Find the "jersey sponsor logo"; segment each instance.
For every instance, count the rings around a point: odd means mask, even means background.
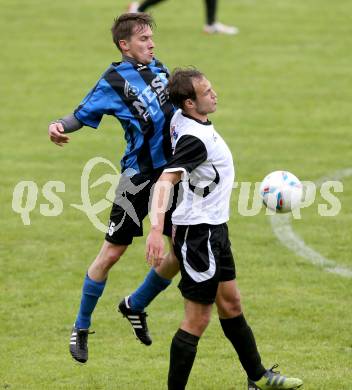
[[[156,76],[146,88],[137,95],[134,95],[135,99],[132,104],[137,111],[140,117],[144,119],[144,121],[148,121],[150,116],[156,116],[160,111],[158,107],[152,105],[153,101],[157,99],[160,107],[162,107],[168,100],[168,96],[166,86],[160,78],[159,76]]]

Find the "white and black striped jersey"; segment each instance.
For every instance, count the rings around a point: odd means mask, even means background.
[[[225,223],[229,218],[229,210],[230,198],[234,180],[234,166],[231,152],[223,139],[216,131],[211,122],[202,122],[190,117],[178,110],[171,120],[171,131],[173,155],[163,172],[183,171],[182,179],[183,195],[172,216],[172,222],[176,225],[192,225],[204,223],[215,225]]]

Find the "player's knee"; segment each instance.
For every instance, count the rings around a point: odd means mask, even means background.
[[[218,313],[221,318],[232,318],[237,316],[241,314],[242,310],[241,301],[239,296],[233,296],[231,297],[227,297],[227,299],[223,298],[218,300],[217,303],[217,307]]]
[[[206,329],[209,324],[211,318],[211,314],[209,313],[204,313],[198,317],[197,324],[196,323],[197,330],[199,335],[202,335]]]
[[[211,318],[210,314],[204,314],[196,316],[195,316],[191,318],[186,318],[183,322],[181,327],[187,330],[192,334],[196,335],[201,336],[207,327],[209,323]]]
[[[230,304],[232,312],[233,311],[238,312],[239,315],[242,311],[242,309],[240,295],[235,295],[231,301]]]
[[[211,317],[211,313],[209,312],[210,313],[205,313],[200,316],[199,322],[200,326],[203,330],[204,331],[208,325],[210,321]]]
[[[126,250],[127,246],[116,245],[109,243],[105,242],[97,258],[97,262],[99,263],[101,267],[107,270],[111,268],[120,258],[124,252]]]
[[[179,262],[175,255],[173,255],[170,253],[166,255],[164,259],[161,263],[156,269],[157,273],[164,278],[171,280],[179,271]]]

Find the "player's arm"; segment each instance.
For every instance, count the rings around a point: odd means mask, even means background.
[[[162,235],[163,231],[165,215],[169,201],[171,190],[176,183],[181,180],[182,174],[188,175],[198,166],[207,159],[207,151],[205,146],[199,138],[191,135],[183,135],[178,141],[173,155],[159,179],[155,187],[152,201],[151,214],[151,222],[152,228],[147,240],[146,251],[146,257],[149,264],[156,266],[160,264],[163,256],[164,243]]]
[[[51,141],[57,145],[62,146],[69,142],[69,138],[66,134],[79,130],[84,125],[73,115],[75,114],[70,114],[56,121],[50,123],[48,130],[48,134]]]
[[[121,108],[121,104],[120,99],[116,93],[103,77],[102,77],[86,96],[72,114],[66,116],[58,120],[51,123],[48,130],[50,140],[60,147],[69,142],[69,138],[67,134],[78,130],[84,126],[86,126],[97,129],[102,119],[103,115],[113,112],[119,112]]]
[[[150,218],[151,220],[151,229],[146,242],[146,258],[149,264],[154,267],[159,265],[164,255],[164,244],[163,233],[165,217],[165,214],[168,209],[170,198],[174,185],[181,180],[182,171],[176,171],[172,172],[163,172],[155,185],[151,206]]]

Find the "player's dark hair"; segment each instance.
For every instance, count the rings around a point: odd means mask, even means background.
[[[119,40],[129,40],[133,34],[143,29],[148,25],[152,30],[155,26],[155,22],[150,14],[140,12],[142,13],[126,13],[121,15],[115,19],[113,24],[111,30],[113,41],[119,50],[121,51],[121,48],[119,44]]]
[[[169,92],[169,96],[172,103],[177,107],[182,109],[184,105],[185,100],[189,99],[196,100],[196,94],[193,83],[193,80],[196,79],[200,80],[204,77],[203,73],[194,68],[186,68],[184,69],[180,68],[176,68],[173,72],[170,77],[168,86]]]

